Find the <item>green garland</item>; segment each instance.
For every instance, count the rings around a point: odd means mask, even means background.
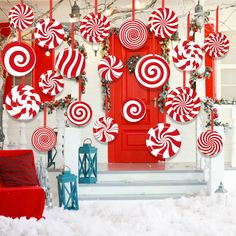
[[[162,91],[159,96],[158,101],[158,106],[161,113],[164,113],[165,104],[169,89],[170,89],[169,84],[169,82],[168,82],[162,87]]]

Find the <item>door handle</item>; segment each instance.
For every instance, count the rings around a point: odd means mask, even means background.
[[[157,107],[157,97],[154,97],[152,101],[153,101],[153,106],[156,107]]]

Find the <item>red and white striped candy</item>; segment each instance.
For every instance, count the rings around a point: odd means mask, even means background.
[[[51,150],[52,150],[53,147],[55,147],[57,139],[56,134],[52,128],[46,127],[40,127],[35,130],[32,135],[31,141],[34,148],[41,152],[47,152]]]
[[[8,17],[9,17],[10,26],[14,27],[14,28],[22,30],[26,29],[30,26],[31,26],[34,20],[34,16],[33,12],[30,7],[24,4],[18,4],[16,5],[10,9]]]
[[[166,60],[162,57],[156,54],[148,54],[140,59],[137,64],[135,70],[135,75],[137,80],[144,86],[148,88],[158,88],[162,86],[169,80],[170,74],[170,69],[168,64]]]
[[[141,99],[135,98],[131,99],[128,99],[123,105],[123,115],[126,120],[130,122],[138,122],[143,119],[146,114],[146,107],[144,103]]]
[[[113,119],[109,117],[100,117],[95,123],[93,127],[93,131],[94,135],[99,141],[104,142],[110,142],[114,140],[117,136],[119,131],[118,125],[119,124],[115,123],[114,119]]]
[[[210,56],[218,58],[224,56],[229,50],[229,41],[227,37],[223,34],[219,32],[217,33],[212,33],[205,39],[204,44],[204,49]]]
[[[174,48],[172,56],[174,64],[181,70],[188,71],[193,71],[199,68],[201,65],[203,58],[203,54],[202,50],[197,44],[192,41],[184,41],[180,43]]]
[[[58,94],[63,90],[64,86],[64,81],[62,76],[58,73],[55,71],[49,70],[45,73],[41,74],[40,78],[39,85],[40,88],[43,93],[50,96],[54,96]]]
[[[21,120],[29,120],[34,118],[38,113],[40,109],[40,106],[41,102],[40,97],[36,92],[33,87],[32,87],[28,85],[24,86],[15,86],[6,97],[5,102],[7,112],[8,111],[9,115],[16,119]]]
[[[208,156],[212,157],[216,155],[222,150],[223,144],[223,140],[221,136],[218,132],[209,130],[208,130],[201,133],[200,136],[197,141],[197,145],[200,152]]]
[[[78,76],[84,71],[85,67],[85,60],[84,56],[80,53],[78,49],[66,48],[68,49],[65,49],[58,54],[56,58],[55,68],[58,69],[61,75],[68,78],[73,78]]]
[[[59,22],[54,19],[51,19],[47,18],[49,19],[44,19],[42,20],[38,23],[37,24],[34,30],[34,32],[35,42],[40,46],[47,49],[53,49],[60,45],[63,42],[64,38],[64,31],[63,27],[60,22]]]
[[[100,62],[98,66],[98,70],[100,77],[110,82],[120,78],[122,76],[123,72],[123,64],[121,60],[114,56],[110,55],[100,60]]]
[[[99,42],[104,41],[105,38],[109,36],[110,32],[110,23],[108,20],[106,16],[100,13],[95,14],[97,13],[91,12],[93,13],[90,13],[83,18],[80,24],[80,31],[83,38],[90,42]]]
[[[36,56],[34,51],[28,44],[21,42],[11,42],[6,45],[3,49],[2,54],[1,52],[2,59],[2,63],[4,67],[8,73],[14,76],[20,77],[26,75],[32,71],[35,65],[36,61]]]
[[[136,50],[142,48],[146,42],[147,41],[148,33],[146,26],[142,21],[138,20],[128,20],[121,25],[119,32],[119,38],[122,45],[126,48],[132,50]]]
[[[86,124],[91,120],[92,116],[92,110],[90,106],[86,103],[81,101],[73,101],[69,106],[67,110],[67,116],[70,121],[71,122],[76,125],[78,126],[82,126]]]
[[[167,123],[158,123],[158,125],[154,128],[149,129],[148,133],[147,134],[146,145],[150,153],[158,159],[161,160],[165,160],[174,156],[179,150],[181,146],[181,137],[179,132],[176,128],[171,125]]]
[[[167,114],[173,119],[178,122],[186,122],[190,121],[196,117],[199,114],[201,106],[201,101],[199,97],[196,92],[192,89],[188,87],[184,88],[179,87],[174,89],[168,94],[167,99],[165,105]]]
[[[168,8],[159,8],[152,12],[152,13],[148,20],[148,27],[149,27],[151,32],[154,32],[156,37],[163,38],[167,38],[169,37],[177,31],[178,27],[178,19],[175,13],[175,12]]]

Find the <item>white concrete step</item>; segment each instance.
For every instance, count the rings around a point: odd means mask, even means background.
[[[98,182],[111,181],[125,182],[140,181],[152,181],[171,180],[194,180],[203,181],[204,177],[203,171],[199,170],[176,170],[156,171],[149,170],[147,171],[99,171],[98,174]]]

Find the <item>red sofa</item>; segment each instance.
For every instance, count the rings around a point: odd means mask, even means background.
[[[24,217],[29,218],[34,217],[38,219],[42,218],[43,213],[45,204],[45,195],[44,191],[40,186],[39,182],[37,178],[35,165],[34,160],[34,155],[32,150],[0,150],[0,215],[3,216],[15,218],[20,217]]]

